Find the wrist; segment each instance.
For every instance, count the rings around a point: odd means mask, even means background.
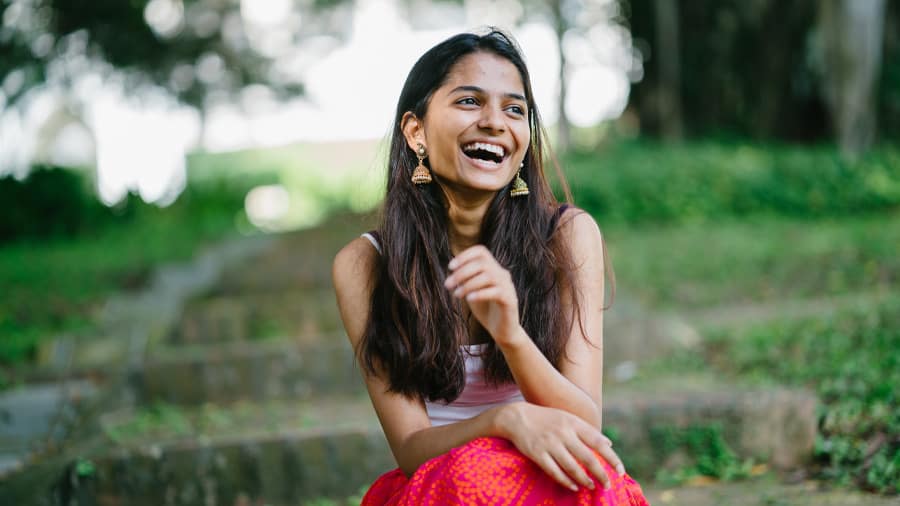
[[[532,341],[521,325],[516,325],[514,328],[502,335],[495,336],[494,339],[496,343],[504,353],[510,351],[514,351],[520,348],[524,345]]]
[[[491,424],[491,430],[492,434],[505,439],[512,440],[514,432],[513,427],[516,421],[520,416],[520,410],[524,402],[512,402],[514,403],[505,404],[494,409]]]

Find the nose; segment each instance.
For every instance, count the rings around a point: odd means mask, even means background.
[[[503,113],[499,106],[489,104],[481,109],[481,115],[478,123],[478,127],[483,130],[499,133],[505,131],[506,126]]]

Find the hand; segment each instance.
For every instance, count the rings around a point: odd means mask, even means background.
[[[560,484],[574,491],[578,490],[577,483],[590,489],[594,489],[594,483],[585,468],[606,488],[611,487],[610,479],[594,452],[599,453],[620,475],[626,473],[623,464],[612,448],[612,442],[597,429],[576,416],[564,411],[523,402],[506,405],[498,416],[498,424],[504,434],[523,454],[534,462]]]
[[[472,313],[498,344],[502,345],[520,335],[521,328],[519,319],[517,294],[509,271],[500,265],[487,248],[482,245],[477,245],[464,250],[451,261],[448,266],[452,273],[445,281],[445,287],[453,292],[453,296],[466,300]]]

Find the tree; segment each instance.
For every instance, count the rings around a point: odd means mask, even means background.
[[[877,120],[876,102],[877,86],[881,67],[884,36],[885,0],[825,0],[820,3],[820,30],[823,43],[825,65],[823,80],[825,95],[834,123],[835,135],[842,150],[847,156],[856,157],[872,145],[876,136]]]
[[[659,75],[658,108],[660,129],[663,138],[672,141],[680,140],[683,135],[683,126],[681,106],[681,99],[679,13],[677,0],[656,0],[655,4],[656,22],[656,36],[658,43],[658,53],[657,62]]]

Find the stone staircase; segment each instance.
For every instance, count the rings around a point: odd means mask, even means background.
[[[226,267],[202,295],[188,300],[167,330],[147,339],[140,364],[128,378],[133,404],[103,413],[97,420],[98,438],[104,442],[66,466],[60,481],[65,483],[67,505],[295,505],[322,498],[348,498],[395,465],[369,402],[340,323],[330,283],[331,260],[340,247],[366,228],[357,217],[343,216],[315,229],[281,235],[270,240],[265,248]],[[720,423],[725,440],[743,458],[753,458],[779,470],[801,466],[811,453],[815,428],[815,398],[805,391],[763,391],[727,385],[701,372],[690,376],[654,372],[652,363],[667,354],[698,344],[697,332],[676,317],[652,314],[621,296],[606,316],[604,426],[616,433],[616,447],[632,474],[644,481],[661,465],[678,465],[656,448],[652,434],[661,427],[681,428]]]

